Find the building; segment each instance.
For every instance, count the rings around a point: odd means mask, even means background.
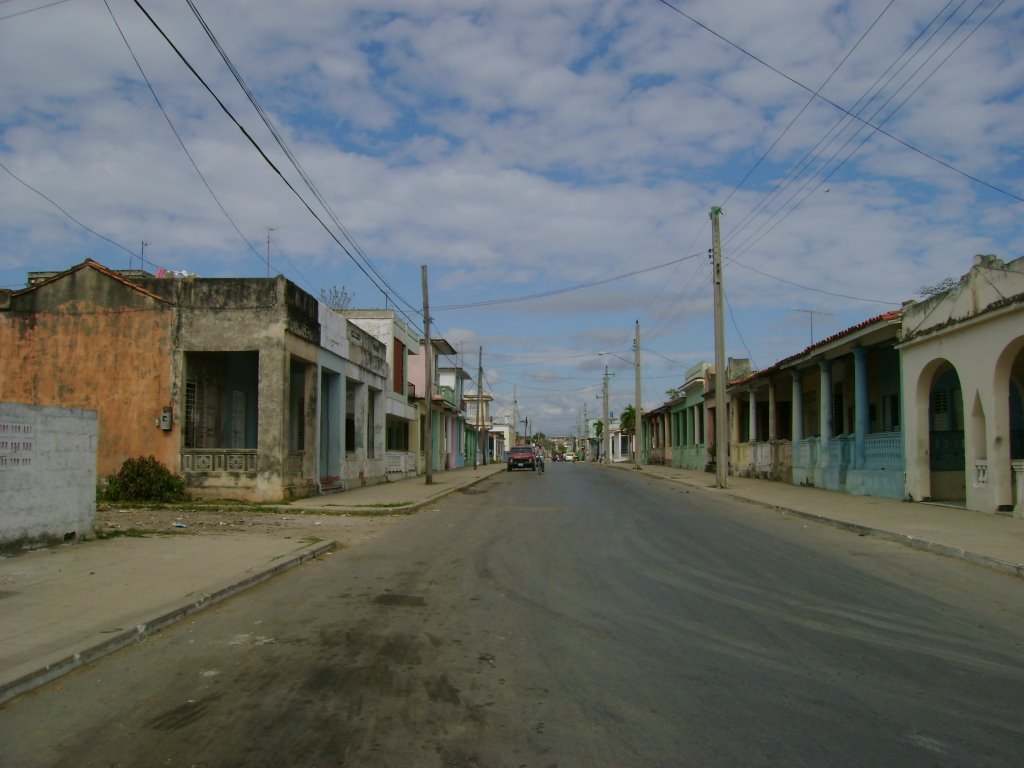
[[[899,345],[904,398],[902,413],[906,452],[906,494],[914,500],[942,500],[963,504],[971,510],[1024,514],[1021,493],[1024,481],[1024,257],[1005,263],[992,255],[976,256],[971,270],[951,289],[921,302],[907,302],[903,308],[903,326]]]
[[[417,471],[418,455],[419,410],[416,405],[416,389],[409,379],[409,356],[420,354],[419,336],[391,310],[364,310],[350,309],[338,313],[372,335],[386,346],[386,358],[390,362],[384,394],[385,463],[387,478],[394,479],[415,476]]]
[[[99,423],[97,473],[102,476],[115,473],[128,457],[153,456],[184,478],[192,496],[268,501],[299,497],[350,482],[373,482],[384,477],[382,446],[378,444],[384,410],[380,402],[387,369],[383,344],[331,312],[284,277],[247,279],[159,278],[134,271],[129,277],[89,260],[62,273],[37,276],[25,289],[0,293],[0,346],[15,364],[0,368],[0,401],[96,410]]]

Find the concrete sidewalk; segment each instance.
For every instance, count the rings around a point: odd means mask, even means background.
[[[336,542],[306,540],[289,535],[237,533],[191,535],[186,531],[172,536],[123,537],[79,542],[0,558],[0,704],[139,640],[156,631],[288,569],[334,550]],[[502,464],[434,473],[434,484],[427,486],[423,477],[364,487],[295,502],[282,509],[334,515],[393,515],[411,512],[505,469]]]
[[[715,475],[705,472],[645,464],[639,471],[645,476],[679,483],[776,509],[802,518],[893,541],[917,548],[966,560],[1016,576],[1024,576],[1024,520],[972,511],[959,507],[934,503],[915,503],[868,496],[855,496],[785,483],[732,476],[728,477],[725,489],[715,488]],[[637,471],[632,464],[612,464],[613,469]]]

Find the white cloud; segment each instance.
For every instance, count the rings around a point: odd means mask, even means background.
[[[332,207],[386,279],[412,304],[420,303],[420,264],[430,265],[431,303],[439,306],[529,295],[631,273],[709,248],[708,209],[730,197],[722,223],[726,257],[793,282],[849,296],[901,301],[922,284],[965,272],[975,251],[1014,257],[1024,248],[1020,205],[876,134],[825,183],[812,180],[787,208],[778,207],[805,182],[802,177],[761,216],[747,217],[842,114],[820,100],[811,105],[739,191],[734,187],[804,105],[810,95],[660,3],[527,0],[497,4],[466,0],[271,3],[227,0],[202,9],[213,30]],[[314,294],[320,285],[345,285],[360,304],[381,305],[380,294],[286,188],[131,2],[116,0],[111,6],[184,141],[221,202],[258,252],[249,251],[214,203],[167,127],[102,4],[69,3],[0,22],[0,161],[89,226],[134,251],[146,239],[148,257],[205,274],[262,275],[266,227],[273,227],[272,263]],[[545,432],[569,431],[607,361],[595,352],[629,350],[636,319],[651,350],[687,364],[646,356],[653,380],[643,396],[656,398],[711,349],[709,272],[702,258],[540,300],[436,313],[443,335],[484,350],[489,382],[506,402],[517,383],[520,407],[533,411]],[[1022,195],[1020,14],[1008,8],[998,11],[887,124],[885,129],[956,167]],[[699,0],[679,7],[732,41],[813,89],[823,82],[882,10],[867,4]],[[727,262],[727,292],[744,337],[759,364],[768,364],[806,345],[808,328],[793,309],[821,309],[821,331],[842,329],[885,308],[797,288]],[[80,229],[0,170],[0,285],[18,285],[28,269],[66,267],[90,256],[120,267],[128,255]],[[936,12],[933,3],[895,3],[829,83],[824,95],[850,109]],[[163,4],[150,9],[160,24],[306,199],[312,202],[186,7]],[[631,382],[613,386],[615,412],[633,399]],[[729,354],[745,356],[734,329],[728,330]],[[544,384],[528,376],[538,370],[555,376]]]

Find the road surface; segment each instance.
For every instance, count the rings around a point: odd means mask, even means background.
[[[506,472],[400,522],[374,540],[299,568],[0,709],[0,766],[38,766],[306,766],[563,766],[1017,766],[1024,757],[1024,581],[957,561],[790,518],[779,513],[624,471],[583,464],[549,463],[546,473]]]

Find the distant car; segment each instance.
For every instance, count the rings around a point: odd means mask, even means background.
[[[511,471],[514,469],[528,469],[536,471],[537,465],[536,449],[532,446],[528,445],[513,446],[508,453],[507,467],[507,471]]]
[[[562,460],[569,462],[573,462],[575,459],[574,453],[568,452],[566,453],[565,453]]]

